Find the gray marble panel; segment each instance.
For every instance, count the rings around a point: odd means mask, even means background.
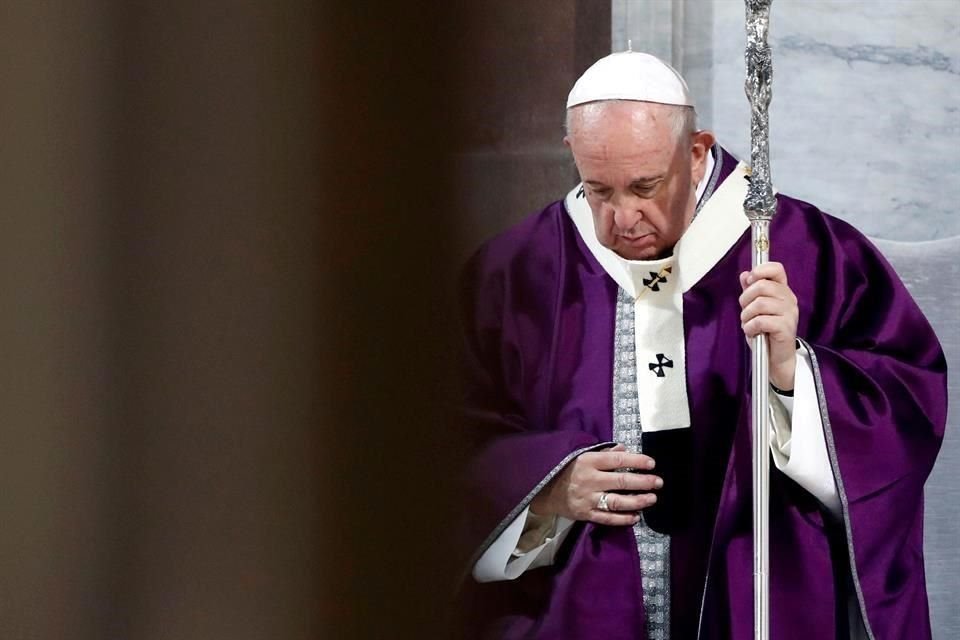
[[[705,121],[710,121],[710,102],[706,98],[711,96],[713,49],[713,1],[695,0],[612,0],[611,10],[612,30],[612,51],[624,51],[630,42],[633,50],[651,53],[668,62],[684,76],[693,94],[702,98],[698,102],[698,112]]]
[[[612,52],[627,50],[629,43],[635,51],[643,51],[654,55],[670,63],[679,70],[679,66],[674,58],[675,49],[674,45],[675,37],[675,13],[681,4],[674,5],[670,0],[613,0],[611,8],[612,34]],[[683,46],[677,46],[676,51],[681,52]]]
[[[781,191],[810,201],[848,221],[872,236],[900,240],[927,240],[960,235],[960,217],[954,212],[960,193],[960,0],[815,1],[777,0],[773,4],[770,41],[774,48],[774,84],[771,111],[771,153],[774,181]],[[717,132],[722,142],[743,158],[748,154],[748,106],[742,90],[743,81],[744,7],[738,0],[712,0],[712,84],[700,95],[704,122]],[[703,92],[703,85],[690,88]]]

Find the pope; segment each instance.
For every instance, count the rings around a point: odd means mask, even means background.
[[[582,181],[564,197],[488,242],[471,258],[463,277],[465,426],[473,456],[465,475],[465,539],[474,553],[461,595],[468,634],[486,638],[729,639],[753,638],[750,377],[749,339],[762,333],[769,337],[771,429],[771,638],[930,638],[922,552],[922,490],[941,442],[946,416],[946,363],[936,337],[895,273],[859,231],[807,203],[779,194],[770,233],[774,260],[751,270],[749,225],[741,207],[751,171],[696,125],[695,110],[685,82],[670,66],[647,54],[624,51],[599,60],[576,82],[567,99],[567,143]]]

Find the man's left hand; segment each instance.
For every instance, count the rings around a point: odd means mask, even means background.
[[[751,271],[740,273],[740,282],[743,292],[739,299],[742,311],[741,324],[746,337],[752,346],[752,339],[763,332],[769,336],[769,375],[771,384],[784,391],[793,390],[796,362],[796,335],[799,313],[797,298],[788,285],[786,273],[782,264],[777,262],[768,262],[758,266]]]

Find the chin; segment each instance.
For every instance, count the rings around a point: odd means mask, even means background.
[[[621,245],[613,248],[615,253],[628,260],[654,260],[669,256],[673,251],[656,246],[651,246],[635,247],[628,245],[625,246]]]

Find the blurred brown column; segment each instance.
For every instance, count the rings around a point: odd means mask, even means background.
[[[110,602],[107,637],[146,639],[228,639],[311,638],[317,634],[318,480],[318,239],[317,99],[320,89],[316,67],[317,13],[309,0],[114,2],[113,24],[116,31],[116,117],[110,124],[115,145],[117,207],[110,225],[111,390],[118,408],[109,435],[108,487],[111,507],[108,568]]]
[[[104,474],[108,455],[106,444],[113,397],[110,380],[108,229],[113,211],[111,126],[114,88],[109,75],[113,59],[110,11],[102,2],[5,2],[0,5],[0,638],[99,638],[107,608],[106,560],[108,499]]]
[[[318,636],[319,477],[318,366],[318,100],[316,8],[308,0],[128,2],[5,2],[0,12],[0,291],[3,352],[0,377],[0,637],[15,639],[241,639],[310,638]]]
[[[450,389],[455,388],[451,331],[457,311],[451,293],[455,270],[453,241],[461,216],[452,206],[450,150],[458,131],[457,94],[466,78],[454,77],[453,55],[463,28],[448,1],[430,0],[425,2],[329,3],[323,7],[320,58],[322,84],[320,257],[322,274],[321,361],[324,365],[322,462],[323,619],[330,638],[437,638],[451,609],[455,560],[451,555],[453,526],[450,493],[456,468],[456,425],[449,417]]]
[[[448,7],[441,1],[411,4],[179,2],[137,3],[118,13],[122,35],[119,162],[122,217],[113,230],[118,385],[123,406],[112,438],[116,545],[110,570],[116,636],[141,638],[431,638],[441,634],[453,587],[448,487],[455,470],[455,435],[448,417],[452,356],[451,244],[458,218],[450,209],[449,141],[453,134]]]

